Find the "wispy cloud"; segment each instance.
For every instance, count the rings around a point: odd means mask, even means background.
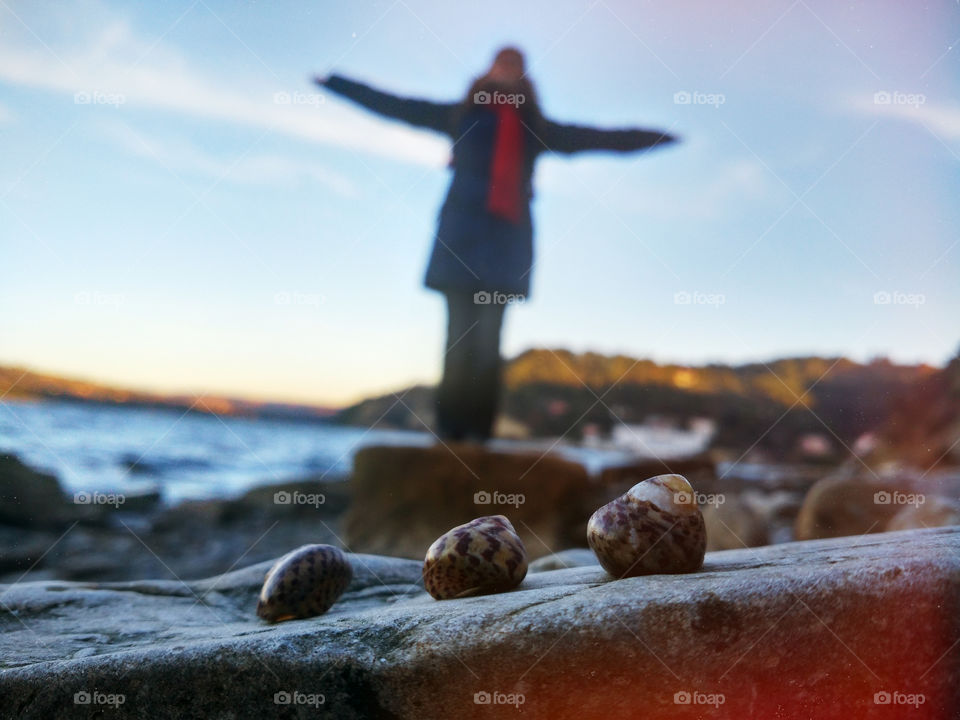
[[[241,84],[234,78],[215,77],[203,68],[202,59],[195,60],[164,41],[151,41],[138,35],[127,20],[114,20],[98,26],[90,21],[80,9],[64,7],[60,12],[71,16],[57,18],[57,24],[71,26],[73,39],[62,47],[8,16],[0,49],[0,83],[61,93],[72,100],[77,93],[100,93],[123,97],[123,108],[160,110],[274,132],[291,138],[422,165],[442,166],[450,152],[445,140],[370,116],[319,94],[288,102],[277,93],[313,93],[305,82],[295,87],[283,86],[266,70],[261,78],[248,78]]]
[[[873,95],[855,96],[848,101],[848,105],[858,112],[874,116],[898,119],[925,127],[945,140],[960,140],[960,105],[953,103],[943,103],[933,102],[923,94],[915,93],[895,93],[891,91],[884,91]]]
[[[243,155],[239,160],[219,157],[182,138],[161,137],[135,129],[126,123],[117,120],[104,122],[100,127],[108,140],[116,143],[131,155],[154,161],[176,175],[200,175],[214,180],[252,185],[275,185],[294,184],[305,181],[316,182],[342,197],[355,197],[358,193],[356,186],[346,177],[309,160],[272,153]]]

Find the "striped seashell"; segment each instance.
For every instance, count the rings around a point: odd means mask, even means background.
[[[256,615],[270,622],[279,622],[287,620],[311,617],[325,613],[343,593],[351,581],[353,573],[349,562],[342,551],[326,543],[303,546],[281,557],[268,572],[259,596]]]
[[[501,515],[478,518],[450,530],[435,541],[427,552],[422,571],[425,588],[435,599],[439,600],[502,592],[512,589],[521,583],[527,572],[527,555],[523,544],[509,520]]]
[[[668,474],[650,478],[637,484],[624,494],[596,511],[588,521],[587,540],[604,569],[617,578],[650,574],[696,572],[702,565],[706,548],[705,524],[692,488],[687,480],[680,475]]]

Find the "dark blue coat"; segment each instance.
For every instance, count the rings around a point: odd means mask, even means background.
[[[435,102],[398,97],[333,74],[325,81],[325,87],[385,116],[446,134],[453,140],[453,178],[441,211],[425,282],[428,287],[445,292],[497,291],[528,296],[533,257],[529,200],[532,196],[531,181],[536,158],[543,151],[570,153],[585,150],[631,151],[669,142],[676,139],[663,132],[642,130],[604,130],[556,123],[542,118],[534,127],[524,123],[525,146],[524,182],[528,199],[520,223],[514,224],[488,212],[486,206],[497,119],[490,106]]]

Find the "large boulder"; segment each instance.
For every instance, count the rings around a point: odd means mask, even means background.
[[[727,550],[793,541],[793,526],[802,501],[802,496],[790,490],[777,490],[769,491],[764,488],[752,488],[747,490],[722,494],[716,497],[715,501],[702,508],[707,532],[707,550]]]
[[[776,490],[771,492],[761,493],[747,493],[745,497],[752,508],[763,518],[768,530],[770,545],[794,540],[794,527],[796,518],[802,505],[804,494],[789,490]]]
[[[58,527],[66,523],[73,514],[74,509],[65,496],[56,477],[30,468],[16,457],[8,454],[0,454],[0,523],[27,528],[49,528]]]
[[[794,528],[796,539],[801,540],[864,534],[884,531],[888,522],[902,506],[892,500],[900,495],[907,495],[911,491],[894,480],[872,476],[850,475],[837,475],[823,478],[810,488],[797,515]]]
[[[702,572],[686,575],[660,575],[614,580],[595,564],[530,574],[515,592],[436,602],[421,589],[420,562],[350,554],[355,577],[342,599],[323,617],[269,625],[255,618],[255,597],[270,563],[197,582],[151,581],[112,584],[45,582],[0,586],[0,703],[4,716],[24,718],[126,717],[175,718],[452,718],[525,717],[558,719],[815,718],[954,718],[960,709],[960,614],[960,529],[950,528],[833,539],[708,554]]]
[[[960,502],[946,498],[936,496],[918,496],[918,501],[900,508],[887,524],[885,530],[890,531],[895,531],[918,528],[940,527],[954,525],[960,525]],[[918,502],[921,497],[923,502]]]
[[[686,458],[672,459],[646,459],[636,460],[625,464],[613,465],[604,468],[600,473],[599,482],[605,496],[618,497],[637,483],[654,476],[672,473],[682,475],[688,479],[695,491],[706,494],[714,494],[721,491],[718,482],[715,462],[706,455]]]
[[[546,453],[492,451],[473,444],[440,444],[430,447],[368,446],[356,453],[350,485],[351,503],[344,519],[344,544],[352,551],[421,559],[432,542],[447,530],[479,516],[498,514],[508,515],[532,558],[586,544],[585,527],[587,518],[602,502],[593,505],[595,488],[583,466]]]
[[[769,545],[769,531],[766,519],[739,495],[725,495],[723,503],[710,503],[702,509],[706,530],[708,550],[724,550]]]

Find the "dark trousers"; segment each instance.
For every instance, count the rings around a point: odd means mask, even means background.
[[[447,339],[443,375],[437,394],[437,428],[440,439],[485,441],[491,437],[499,400],[501,376],[500,339],[505,304],[477,303],[473,293],[468,294],[448,292],[446,296],[448,309]]]

